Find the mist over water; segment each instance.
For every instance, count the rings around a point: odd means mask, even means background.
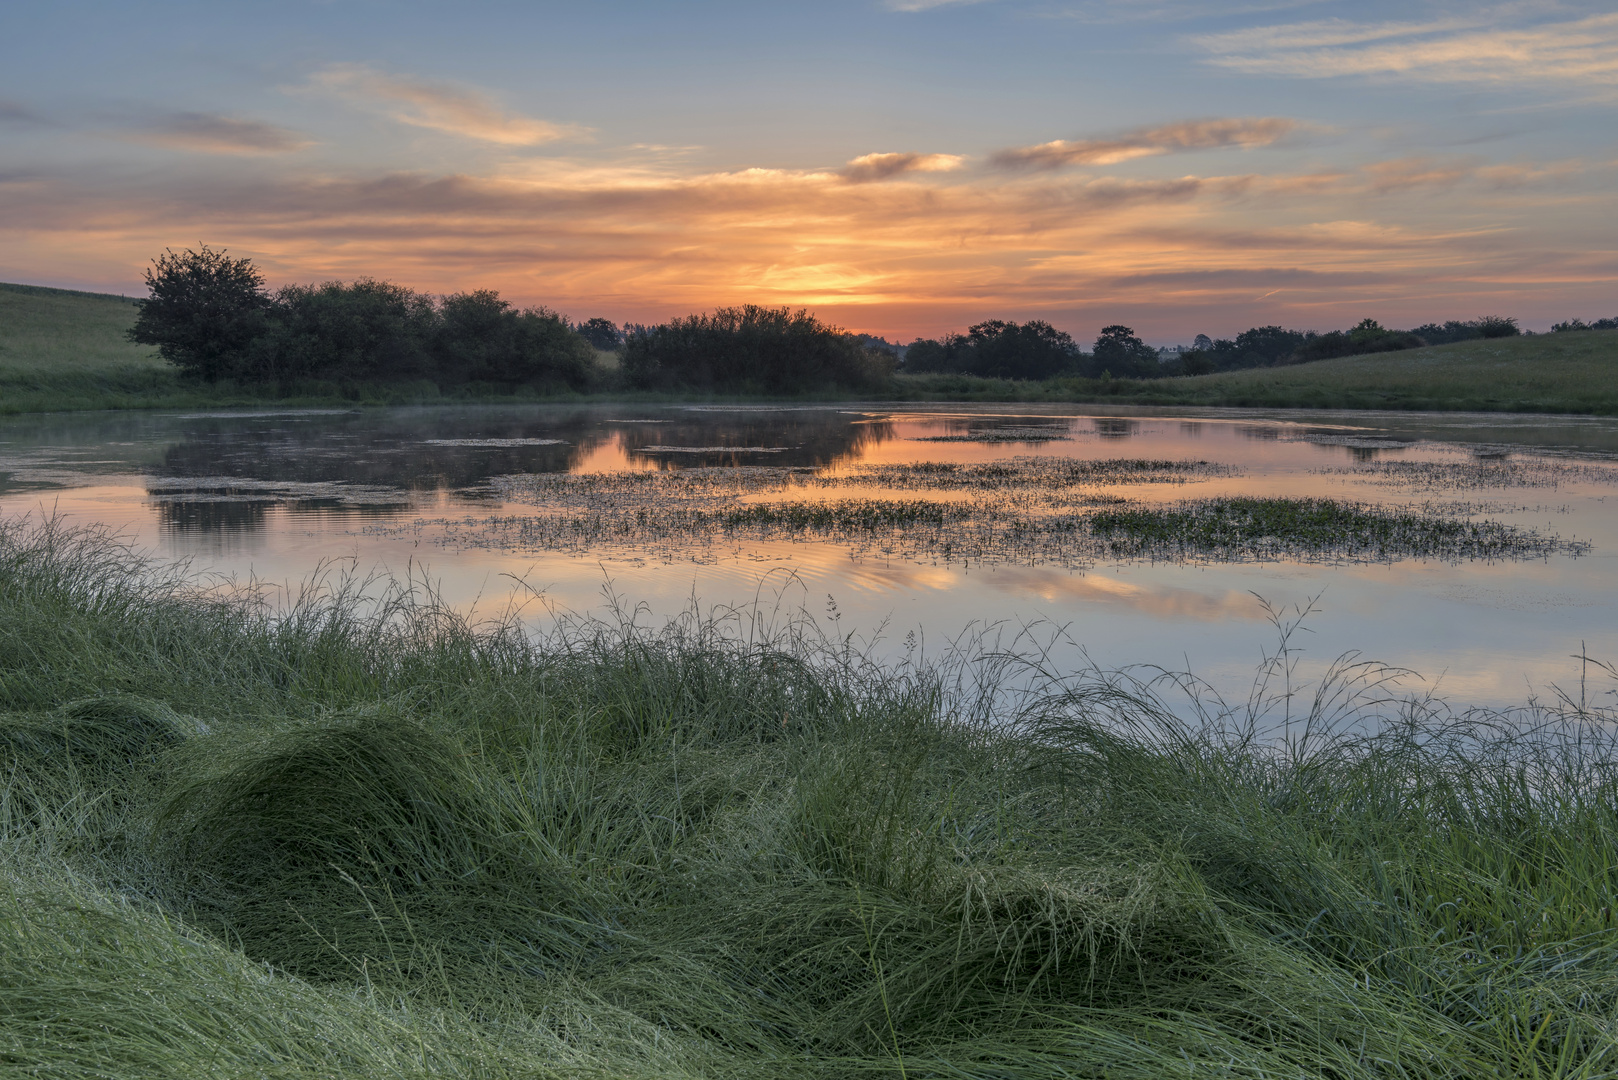
[[[560,612],[600,613],[611,599],[652,624],[691,607],[761,606],[772,618],[810,617],[827,633],[869,644],[880,656],[939,649],[974,633],[1056,643],[1055,663],[1182,667],[1238,693],[1276,637],[1266,609],[1315,606],[1291,644],[1319,667],[1351,649],[1417,671],[1408,685],[1469,704],[1510,705],[1580,680],[1579,655],[1618,660],[1618,421],[1591,418],[1139,411],[1097,416],[1094,407],[909,409],[880,406],[492,406],[352,411],[25,416],[0,422],[0,513],[106,523],[163,559],[185,559],[200,573],[295,587],[323,565],[335,572],[408,574],[431,582],[455,607],[493,615],[519,600],[537,626]],[[1021,524],[1115,504],[1153,508],[1218,497],[1321,498],[1489,521],[1590,546],[1529,559],[1356,558],[1281,550],[1185,558],[1101,557],[1081,544],[1011,544]],[[715,527],[716,513],[785,506],[882,507],[901,524],[864,528]],[[999,547],[948,522],[911,528],[902,517],[927,504],[989,506]],[[1066,488],[1046,478],[1077,470],[1091,478]],[[1172,463],[1154,474],[1127,462]]]

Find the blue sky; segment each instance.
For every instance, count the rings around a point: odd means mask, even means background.
[[[808,306],[845,326],[908,339],[991,317],[1045,318],[1083,339],[1120,320],[1162,344],[1272,322],[1327,330],[1371,316],[1394,326],[1499,312],[1541,327],[1558,318],[1618,315],[1618,15],[1609,4],[1022,2],[419,4],[338,1],[282,4],[53,4],[0,15],[0,280],[136,292],[145,262],[162,248],[207,242],[256,259],[274,284],[373,275],[441,293],[480,286],[573,315],[644,321],[740,301]]]

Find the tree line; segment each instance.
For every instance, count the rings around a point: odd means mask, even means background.
[[[296,383],[310,379],[351,383],[429,381],[437,385],[536,386],[583,389],[597,374],[593,348],[560,315],[543,308],[516,309],[490,289],[435,297],[395,284],[373,280],[286,286],[272,293],[252,263],[203,246],[201,251],[165,252],[144,275],[149,293],[128,336],[137,343],[156,346],[163,357],[189,374],[208,381]]]
[[[195,378],[256,383],[389,383],[425,381],[444,388],[625,389],[779,394],[838,389],[882,390],[895,372],[954,374],[1025,381],[1063,377],[1144,379],[1277,365],[1519,334],[1516,320],[1495,315],[1393,330],[1367,318],[1350,329],[1320,333],[1273,326],[1254,327],[1226,340],[1200,335],[1189,349],[1161,354],[1123,324],[1104,326],[1087,353],[1072,336],[1044,321],[987,320],[937,339],[917,339],[905,348],[829,325],[807,311],[749,305],[682,317],[658,325],[618,324],[599,316],[577,323],[543,307],[518,309],[488,289],[437,297],[377,279],[286,286],[272,292],[252,262],[203,245],[200,251],[164,252],[145,273],[148,292],[130,334]],[[1618,328],[1618,319],[1558,323],[1556,331]],[[612,364],[599,363],[602,353],[617,354]]]
[[[1410,330],[1391,330],[1368,318],[1349,330],[1321,333],[1268,326],[1251,328],[1232,339],[1215,339],[1199,334],[1191,348],[1166,357],[1142,341],[1130,327],[1119,324],[1103,328],[1088,354],[1069,335],[1038,319],[1021,325],[995,319],[937,339],[918,339],[907,347],[901,370],[908,372],[939,372],[992,377],[1038,379],[1066,376],[1097,378],[1150,378],[1202,374],[1235,369],[1300,363],[1343,356],[1400,350],[1472,339],[1511,336],[1520,332],[1514,319],[1488,315],[1474,320],[1429,324]]]

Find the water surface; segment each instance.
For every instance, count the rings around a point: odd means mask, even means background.
[[[1064,664],[1078,663],[1078,648],[1103,667],[1145,662],[1187,668],[1237,691],[1275,637],[1264,608],[1316,604],[1297,642],[1317,661],[1354,649],[1413,669],[1452,700],[1500,705],[1579,684],[1580,654],[1618,660],[1618,423],[1607,419],[1440,414],[1294,414],[1223,410],[1116,410],[1037,408],[482,406],[423,409],[47,415],[0,420],[0,515],[47,514],[114,525],[141,546],[209,573],[295,585],[323,562],[427,576],[455,606],[495,612],[522,581],[531,619],[548,619],[547,608],[597,612],[609,593],[653,621],[688,607],[761,603],[808,614],[828,630],[899,651],[920,640],[930,649],[985,623],[1065,629]],[[1316,497],[1428,509],[1588,543],[1588,553],[1505,561],[1300,557],[1129,561],[1013,547],[984,550],[879,530],[854,537],[775,530],[602,535],[582,519],[608,505],[590,493],[624,472],[651,472],[635,497],[656,514],[733,505],[885,500],[894,504],[992,497],[1033,517],[1113,502],[1149,506],[1228,495]],[[1026,482],[1018,495],[924,483],[873,482],[872,477],[936,476],[942,466],[1004,465],[1011,476],[1065,460],[1194,462],[1181,472],[1057,490]]]

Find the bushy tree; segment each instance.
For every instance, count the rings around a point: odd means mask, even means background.
[[[1516,319],[1502,316],[1482,316],[1472,322],[1483,336],[1490,339],[1517,336],[1521,333]]]
[[[1114,377],[1143,378],[1159,377],[1162,373],[1156,350],[1147,345],[1127,326],[1116,324],[1103,328],[1093,347],[1091,364],[1096,374],[1108,374]]]
[[[271,331],[252,350],[252,366],[245,376],[281,380],[312,378],[346,381],[390,381],[429,378],[434,374],[429,348],[439,319],[432,297],[392,283],[363,279],[349,284],[335,281],[317,285],[290,285],[276,292]]]
[[[948,334],[942,340],[919,339],[907,349],[904,365],[906,372],[938,372],[971,374],[986,377],[1035,380],[1053,377],[1071,369],[1078,356],[1078,348],[1070,335],[1039,319],[1020,324],[1004,320],[988,320],[971,326],[965,334]]]
[[[1561,332],[1595,330],[1609,330],[1618,329],[1618,317],[1597,319],[1589,323],[1576,319],[1554,324],[1551,328],[1553,332]]]
[[[1038,319],[1024,324],[999,320],[991,320],[970,326],[967,335],[973,355],[971,365],[974,374],[1005,378],[1035,380],[1053,377],[1070,367],[1078,351],[1071,336]]]
[[[593,347],[605,351],[615,351],[623,345],[625,335],[613,322],[605,318],[595,317],[576,327],[576,332]]]
[[[858,388],[878,386],[892,370],[892,356],[887,351],[866,349],[855,337],[821,321],[806,311],[748,305],[678,318],[628,337],[621,366],[632,385],[644,388],[683,388],[790,393],[836,386]]]
[[[211,381],[235,374],[249,350],[265,331],[272,302],[265,289],[263,277],[249,259],[230,258],[224,249],[214,250],[203,244],[200,251],[175,252],[167,249],[144,274],[149,297],[138,302],[139,314],[127,336],[135,343],[156,346],[161,356],[186,372]]]
[[[558,384],[580,389],[590,381],[593,359],[590,344],[558,315],[540,307],[519,312],[490,289],[447,296],[441,303],[431,349],[434,367],[441,382],[486,383],[504,386]]]
[[[972,343],[965,334],[951,333],[940,339],[917,339],[907,347],[902,367],[906,373],[967,373],[972,363]]]
[[[1414,333],[1383,328],[1375,319],[1366,318],[1349,331],[1336,331],[1311,337],[1296,353],[1297,361],[1305,362],[1340,357],[1402,350],[1421,347],[1427,343]]]

